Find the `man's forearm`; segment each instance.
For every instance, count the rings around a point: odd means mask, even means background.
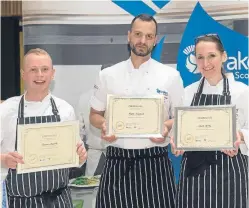
[[[90,121],[91,125],[92,125],[97,128],[100,129],[102,128],[102,124],[106,121],[105,120],[104,116],[99,114],[93,113],[91,113],[90,116]]]
[[[173,123],[173,119],[168,119],[170,120],[165,121],[165,123],[164,123],[168,129],[170,131],[172,128]]]

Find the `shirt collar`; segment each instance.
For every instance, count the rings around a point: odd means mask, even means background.
[[[51,97],[51,92],[49,91],[48,95],[41,101],[27,101],[25,97],[26,96],[26,92],[25,90],[24,97],[24,101],[26,104],[39,103],[43,103],[49,101]]]
[[[218,84],[214,86],[209,84],[209,83],[205,78],[204,85],[204,86],[211,87],[223,87],[223,83],[224,79],[222,79],[217,83]],[[230,83],[235,81],[234,76],[234,74],[230,72],[229,73],[225,73],[225,75],[229,82]]]
[[[139,69],[141,72],[145,72],[149,73],[148,72],[151,67],[149,67],[152,61],[152,58],[149,59],[149,60],[140,65]],[[138,70],[136,69],[135,69],[131,60],[131,59],[130,57],[127,61],[128,67],[128,72],[131,73],[135,70]]]

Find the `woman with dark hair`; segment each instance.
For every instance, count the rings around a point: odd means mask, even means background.
[[[195,39],[195,45],[196,61],[198,69],[203,77],[198,81],[185,88],[184,105],[189,106],[218,105],[227,105],[231,104],[236,105],[237,119],[237,139],[235,143],[236,150],[227,150],[203,152],[199,151],[186,152],[182,151],[174,151],[175,145],[172,138],[171,142],[175,156],[183,154],[181,165],[181,170],[176,197],[176,208],[230,208],[244,208],[248,207],[247,203],[248,199],[248,140],[248,94],[249,96],[248,86],[240,82],[235,81],[232,73],[225,74],[223,67],[223,63],[227,60],[227,55],[224,49],[222,42],[217,34],[206,34]]]

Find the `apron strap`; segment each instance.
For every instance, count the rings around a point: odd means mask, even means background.
[[[52,108],[52,111],[54,115],[58,115],[58,111],[59,112],[55,103],[54,98],[53,100],[52,95],[50,99],[50,100]]]
[[[200,82],[200,85],[199,83],[198,89],[196,94],[200,94],[198,95],[202,94],[203,89],[204,85],[205,77],[203,77]]]
[[[18,118],[24,118],[24,94],[21,98],[21,99],[19,103],[18,114]]]
[[[21,98],[19,105],[18,112],[18,118],[24,118],[24,94]],[[55,103],[54,98],[53,100],[52,95],[50,99],[50,100],[52,108],[52,112],[54,115],[58,115],[59,112]]]
[[[229,84],[227,77],[222,73],[223,79],[223,95],[225,96],[229,96],[230,95]]]

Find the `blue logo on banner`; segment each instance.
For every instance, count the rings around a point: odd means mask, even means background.
[[[199,3],[197,3],[188,22],[181,41],[178,53],[177,63],[177,67],[183,79],[185,87],[192,83],[200,79],[200,74],[197,68],[194,53],[194,40],[197,36],[209,33],[217,33],[221,39],[228,56],[228,60],[224,65],[225,70],[229,72],[233,72],[236,80],[240,81],[248,85],[248,70],[249,66],[248,61],[248,38],[224,26],[217,22],[206,13]]]
[[[143,13],[148,14],[152,16],[154,16],[156,13],[156,11],[155,11],[144,2],[141,0],[112,0],[113,4],[114,3],[130,14],[134,16],[136,16]],[[157,7],[161,9],[167,4],[171,1],[169,0],[152,0],[153,4],[157,6]]]
[[[142,13],[148,14],[152,16],[154,16],[156,13],[156,11],[155,11],[145,3],[141,0],[132,1],[130,0],[127,1],[127,0],[122,1],[118,0],[112,0],[113,2],[127,12],[133,16],[136,16]]]
[[[132,1],[132,0],[127,1],[113,0],[111,1],[126,11],[130,14],[134,16],[136,16],[143,13],[153,16],[156,14],[156,11],[155,11],[145,3],[141,0]],[[152,52],[152,58],[158,61],[160,61],[163,48],[164,41],[165,39],[165,35],[154,48],[154,49]],[[152,0],[153,4],[155,4],[158,8],[162,9],[164,6],[170,2],[170,0]]]

